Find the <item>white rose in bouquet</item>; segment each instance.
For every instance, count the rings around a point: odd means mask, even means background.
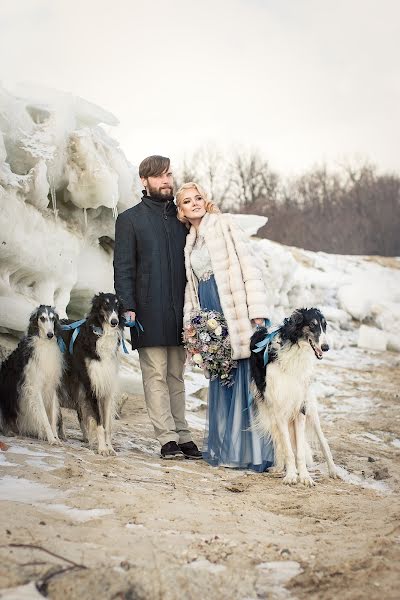
[[[207,326],[211,331],[216,330],[217,326],[218,328],[218,323],[215,318],[214,320],[213,318],[208,320],[207,321]]]
[[[203,364],[203,359],[201,355],[202,354],[197,353],[192,356],[192,358],[193,362],[200,366]]]

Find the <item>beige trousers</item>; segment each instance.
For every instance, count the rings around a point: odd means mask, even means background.
[[[183,346],[169,346],[167,347],[147,347],[138,349],[146,404],[148,413],[154,428],[156,439],[163,445],[168,442],[173,441],[181,444],[191,441],[192,437],[185,416],[185,392],[183,375],[185,360],[185,351]]]

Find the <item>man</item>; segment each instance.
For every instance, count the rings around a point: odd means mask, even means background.
[[[180,458],[199,459],[203,457],[194,443],[185,418],[185,393],[183,376],[185,357],[185,351],[182,344],[183,306],[186,280],[184,262],[184,250],[187,228],[177,220],[174,201],[173,180],[169,158],[155,155],[145,158],[139,166],[139,174],[144,188],[142,202],[119,215],[116,224],[114,262],[114,279],[116,292],[121,298],[124,305],[126,318],[133,321],[137,317],[145,331],[138,333],[134,327],[131,331],[132,347],[138,349],[147,409],[157,438],[161,445],[161,457],[166,458]]]

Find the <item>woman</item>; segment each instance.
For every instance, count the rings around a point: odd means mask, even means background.
[[[248,241],[242,232],[234,223],[230,215],[221,213],[207,198],[204,192],[198,184],[192,182],[182,185],[177,194],[178,219],[190,226],[185,248],[185,262],[187,281],[185,293],[184,322],[188,321],[193,310],[198,308],[218,311],[224,315],[227,323],[232,349],[232,358],[238,361],[234,376],[234,383],[231,387],[223,386],[219,378],[211,381],[209,386],[207,424],[203,452],[203,457],[209,464],[247,469],[263,472],[273,464],[273,446],[252,427],[254,416],[250,390],[249,345],[254,325],[263,324],[268,314],[265,300],[266,294],[262,278],[250,250]]]

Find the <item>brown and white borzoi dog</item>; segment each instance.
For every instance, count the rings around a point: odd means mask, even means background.
[[[66,353],[66,367],[64,375],[65,392],[61,400],[62,407],[76,409],[84,438],[92,449],[105,456],[116,454],[111,441],[113,418],[115,414],[115,404],[118,391],[118,348],[121,342],[124,323],[122,305],[115,294],[107,293],[100,293],[93,297],[91,309],[76,338],[71,353]],[[70,345],[73,330],[62,331],[62,336],[67,347]],[[67,320],[61,324],[68,324]]]
[[[326,321],[322,313],[316,308],[294,310],[290,318],[286,318],[271,341],[268,350],[268,364],[264,366],[264,352],[253,352],[259,348],[255,345],[265,340],[269,330],[263,326],[257,329],[251,339],[251,358],[250,358],[253,394],[257,408],[256,426],[265,434],[271,437],[274,444],[275,454],[274,472],[285,472],[284,484],[296,484],[298,481],[308,486],[316,485],[308,472],[307,464],[312,463],[311,451],[306,438],[306,424],[317,436],[327,463],[330,477],[338,477],[329,446],[321,429],[316,400],[311,388],[312,378],[316,359],[321,360],[324,352],[329,350],[326,334]]]
[[[57,343],[57,336],[59,332],[59,318],[54,308],[46,305],[40,305],[31,315],[26,336],[22,338],[17,347],[1,365],[0,374],[0,430],[7,435],[14,434],[28,435],[47,440],[49,444],[59,444],[57,430],[58,422],[60,417],[59,394],[63,368],[63,359],[61,351]]]

